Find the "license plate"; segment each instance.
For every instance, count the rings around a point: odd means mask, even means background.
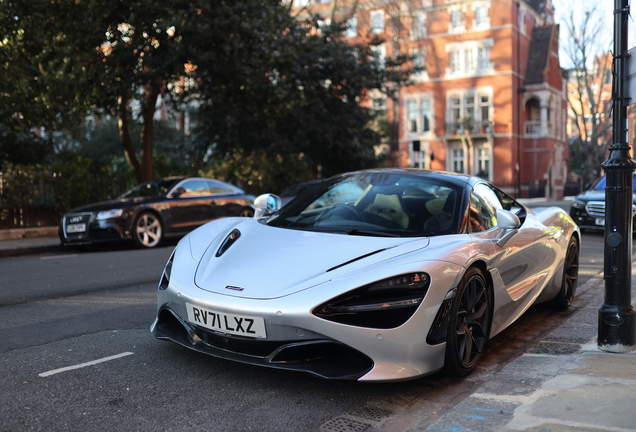
[[[77,224],[71,224],[67,225],[66,230],[67,233],[74,233],[85,232],[86,230],[86,224],[84,223],[81,223]]]
[[[596,225],[604,226],[605,224],[605,219],[603,218],[597,218],[595,221]]]
[[[186,303],[188,318],[190,322],[205,328],[229,334],[255,338],[266,338],[265,322],[263,318],[250,316],[229,314],[208,309]]]

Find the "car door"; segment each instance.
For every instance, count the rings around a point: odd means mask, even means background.
[[[487,234],[496,246],[489,265],[495,269],[504,285],[505,292],[495,292],[498,315],[492,318],[494,327],[513,321],[526,310],[540,293],[549,279],[549,274],[547,262],[552,258],[551,250],[546,246],[546,227],[539,223],[533,217],[526,217],[516,234],[511,237],[503,244],[497,245],[498,240],[504,235],[506,231],[497,227],[496,216],[497,209],[505,209],[500,197],[503,192],[494,190],[490,185],[480,183],[475,186],[471,197],[471,224],[478,233],[479,225],[474,223],[472,219],[481,220],[482,227],[486,229],[494,222],[494,228],[481,234],[472,234],[482,236]]]
[[[176,233],[181,232],[188,232],[205,223],[215,218],[216,211],[215,208],[217,204],[215,198],[211,192],[209,182],[205,179],[192,179],[184,181],[175,187],[171,197],[171,230]]]

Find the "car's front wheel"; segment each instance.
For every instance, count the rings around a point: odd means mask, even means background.
[[[480,359],[489,335],[491,295],[484,277],[479,269],[473,267],[467,271],[458,287],[451,309],[450,320],[448,329],[444,369],[448,375],[462,377],[469,375],[475,368]]]
[[[137,247],[151,248],[157,246],[161,242],[163,233],[161,221],[159,219],[156,215],[150,212],[143,212],[135,220],[133,228],[133,239]]]
[[[578,279],[579,257],[579,248],[577,240],[575,238],[571,238],[568,244],[566,256],[564,262],[562,284],[561,289],[553,301],[554,306],[559,310],[565,310],[570,306],[574,298],[577,286]]]

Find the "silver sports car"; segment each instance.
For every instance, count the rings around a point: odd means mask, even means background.
[[[487,341],[519,318],[533,304],[550,300],[558,310],[570,306],[577,284],[580,231],[567,213],[558,208],[527,209],[482,178],[422,170],[380,169],[343,174],[324,181],[281,208],[278,196],[268,194],[257,197],[255,218],[230,217],[213,221],[193,231],[178,243],[166,266],[159,285],[157,317],[151,328],[155,336],[206,354],[243,363],[310,373],[325,378],[370,381],[411,379],[444,369],[454,376],[466,376],[476,367]]]

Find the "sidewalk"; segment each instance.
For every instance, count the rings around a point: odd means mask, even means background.
[[[387,402],[381,407],[363,409],[322,424],[319,431],[359,431],[408,432],[423,431],[468,432],[512,431],[553,432],[636,431],[636,351],[623,354],[610,353],[598,350],[596,342],[598,327],[598,311],[604,300],[604,279],[602,273],[578,287],[575,301],[581,308],[543,340],[501,369],[495,372],[467,396],[458,394],[459,403],[439,418],[436,410],[441,407],[430,404],[422,394],[406,407]],[[380,419],[377,415],[378,410],[385,413]],[[632,289],[632,299],[636,298],[636,290]],[[632,273],[636,268],[636,262],[633,262]],[[365,411],[376,415],[365,416]]]
[[[57,227],[45,227],[43,228],[0,230],[0,258],[6,257],[17,256],[63,250],[57,234]]]

